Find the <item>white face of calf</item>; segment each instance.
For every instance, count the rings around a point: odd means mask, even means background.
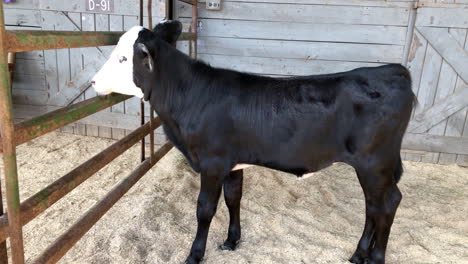
[[[113,92],[123,94],[136,96],[140,98],[144,96],[141,88],[136,86],[133,80],[133,61],[134,45],[140,33],[144,28],[140,26],[135,26],[128,31],[123,35],[121,37],[116,47],[108,60],[93,78],[92,83],[95,90],[98,94],[109,94]]]

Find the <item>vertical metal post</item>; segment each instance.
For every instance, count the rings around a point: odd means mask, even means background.
[[[8,263],[8,259],[7,250],[6,240],[0,243],[0,264],[6,264]],[[4,215],[3,201],[2,196],[2,192],[0,187],[0,215]],[[1,178],[0,180],[0,186],[1,184]]]
[[[0,4],[0,110],[1,130],[3,149],[4,168],[6,192],[7,207],[9,222],[9,230],[12,254],[12,260],[14,264],[24,264],[24,254],[22,230],[22,226],[20,220],[20,201],[18,181],[16,155],[16,147],[14,144],[14,128],[12,108],[12,101],[10,85],[10,78],[8,69],[6,43],[5,42],[5,24],[4,19],[3,0]]]
[[[140,124],[143,125],[144,125],[145,121],[145,114],[144,103],[143,98],[140,102],[140,113],[141,115],[140,120]],[[140,26],[143,26],[143,4],[143,0],[139,0],[139,22]],[[143,137],[141,141],[141,161],[142,163],[145,159],[145,138]]]
[[[407,31],[405,47],[404,46],[404,51],[402,63],[403,65],[407,66],[412,43],[415,26],[417,14],[417,8],[419,0],[413,0],[413,6],[410,12]]]
[[[152,0],[148,0],[147,6],[148,18],[148,28],[151,30],[153,28],[152,13]]]
[[[150,104],[150,162],[152,163],[154,160],[154,124],[155,120],[154,119],[154,111]],[[152,0],[148,0],[147,6],[148,14],[148,28],[151,29],[153,28],[152,15]]]
[[[198,19],[198,1],[196,0],[194,0],[192,8],[192,23],[191,27],[192,31],[195,35],[196,36],[192,43],[193,43],[192,57],[196,59],[197,57],[197,32],[198,27],[197,23]]]

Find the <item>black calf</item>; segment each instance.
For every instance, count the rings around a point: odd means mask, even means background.
[[[402,65],[389,65],[372,68],[361,68],[342,73],[288,78],[271,78],[211,67],[205,63],[191,59],[172,46],[181,32],[180,22],[168,22],[157,26],[154,32],[142,29],[134,46],[134,79],[161,119],[167,136],[185,156],[194,170],[201,173],[201,186],[197,208],[198,229],[187,263],[198,263],[203,259],[210,223],[215,213],[222,187],[230,215],[228,238],[220,248],[234,250],[241,236],[239,210],[242,193],[242,171],[229,172],[238,164],[253,164],[295,174],[299,176],[324,168],[335,162],[344,162],[354,167],[365,195],[366,205],[366,221],[363,234],[356,251],[349,261],[356,263],[384,263],[386,247],[394,216],[402,196],[396,184],[403,173],[400,155],[401,142],[411,114],[414,99],[409,72]]]

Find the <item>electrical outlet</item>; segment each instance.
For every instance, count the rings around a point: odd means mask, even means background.
[[[221,8],[221,0],[206,0],[206,9],[209,10],[220,10]]]

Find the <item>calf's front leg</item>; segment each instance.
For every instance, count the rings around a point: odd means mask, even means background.
[[[209,229],[212,219],[215,214],[222,187],[223,175],[218,170],[214,170],[210,170],[202,171],[201,176],[201,185],[197,203],[197,216],[198,226],[196,236],[191,249],[190,254],[186,261],[189,264],[197,264],[201,262],[204,256]]]

